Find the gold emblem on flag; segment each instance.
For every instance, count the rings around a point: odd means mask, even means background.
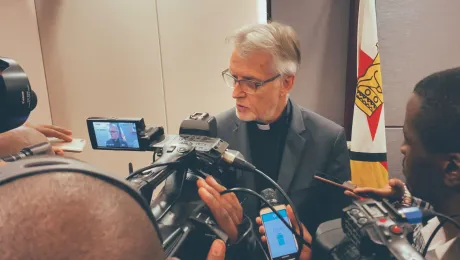
[[[383,104],[383,94],[381,82],[382,82],[381,72],[380,65],[380,57],[378,52],[376,56],[373,61],[373,62],[367,69],[365,74],[358,79],[355,103],[367,116],[371,116],[377,108]]]

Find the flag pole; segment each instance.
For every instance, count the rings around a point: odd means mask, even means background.
[[[357,42],[358,24],[359,8],[360,0],[350,0],[349,17],[348,45],[347,56],[346,80],[345,91],[345,98],[344,121],[344,125],[347,141],[351,141],[351,132],[353,120],[354,105],[356,92],[357,80]]]

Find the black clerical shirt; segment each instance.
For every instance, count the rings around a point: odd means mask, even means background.
[[[291,118],[291,104],[289,100],[288,103],[279,119],[267,126],[257,122],[250,122],[248,125],[248,132],[252,162],[255,166],[277,182],[280,170],[280,167],[284,149],[285,142]],[[257,193],[267,188],[271,188],[275,189],[271,184],[262,177],[256,174],[256,185]]]

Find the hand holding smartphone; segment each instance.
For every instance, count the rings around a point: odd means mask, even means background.
[[[261,218],[265,231],[265,235],[267,239],[268,248],[272,259],[277,260],[284,259],[282,260],[296,259],[297,254],[298,250],[297,242],[294,235],[284,224],[270,208],[267,207],[260,210],[260,214]],[[274,207],[283,218],[287,222],[292,226],[288,216],[287,210],[285,205],[278,205]]]

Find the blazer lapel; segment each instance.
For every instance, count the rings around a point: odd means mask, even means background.
[[[288,190],[301,160],[301,156],[307,140],[306,136],[300,135],[306,130],[302,114],[300,108],[295,103],[291,101],[292,105],[292,119],[287,133],[285,145],[278,178],[278,183],[284,191],[288,192]]]
[[[238,151],[244,156],[245,160],[249,161],[250,162],[252,161],[250,151],[248,136],[247,129],[247,123],[245,122],[240,121],[235,115],[234,121],[235,123],[235,127],[232,131],[232,139],[233,139],[231,143],[235,144],[235,146],[230,148]]]
[[[231,134],[232,141],[231,143],[236,145],[229,148],[239,151],[244,157],[248,162],[252,162],[248,137],[247,127],[247,123],[239,120],[235,115],[234,117],[235,127],[232,131],[232,136]],[[255,178],[255,173],[243,171],[238,171],[237,176],[238,182],[238,186],[248,188],[254,190],[256,189]],[[246,197],[244,204],[243,203],[245,212],[250,216],[256,216],[258,211],[258,200],[251,196],[243,196]]]

